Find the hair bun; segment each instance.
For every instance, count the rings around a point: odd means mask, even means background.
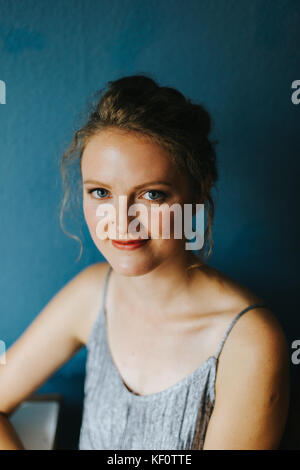
[[[202,105],[190,103],[190,99],[189,101],[191,109],[192,119],[194,122],[195,126],[197,126],[200,130],[201,128],[201,133],[206,136],[207,138],[211,131],[211,120],[210,115],[208,112]]]
[[[153,79],[142,75],[135,75],[131,76],[124,77],[114,81],[109,81],[109,91],[114,92],[115,90],[122,94],[127,93],[125,94],[131,95],[136,98],[137,94],[142,93],[142,94],[147,93],[151,93],[159,88]]]

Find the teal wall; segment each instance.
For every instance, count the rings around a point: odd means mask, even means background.
[[[174,86],[191,98],[204,104],[211,113],[214,123],[213,137],[220,141],[217,148],[220,179],[216,196],[216,218],[214,228],[214,254],[209,262],[245,284],[267,300],[284,327],[290,341],[300,338],[300,322],[298,302],[299,280],[299,199],[300,105],[291,103],[292,82],[300,78],[300,4],[298,0],[198,0],[174,1],[136,0],[52,0],[48,2],[40,0],[0,0],[0,79],[6,83],[6,104],[0,104],[0,196],[1,228],[0,233],[1,263],[0,280],[1,298],[0,337],[9,347],[19,336],[56,292],[72,277],[87,265],[102,258],[90,239],[81,214],[75,228],[82,226],[84,250],[81,260],[76,263],[79,245],[60,230],[58,215],[60,199],[62,195],[58,161],[76,129],[84,120],[92,94],[110,80],[137,73],[148,73],[162,85]],[[63,393],[71,422],[82,402],[84,368],[86,353],[85,347],[45,383],[40,392],[50,391]],[[66,431],[64,445],[71,445],[71,431]]]

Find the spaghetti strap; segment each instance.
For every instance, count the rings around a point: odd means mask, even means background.
[[[227,337],[229,334],[232,328],[239,318],[245,313],[251,309],[258,308],[268,308],[270,307],[266,304],[252,304],[240,312],[233,320],[227,330],[219,347],[216,354],[215,353],[215,357],[217,360],[219,356]]]
[[[107,293],[108,282],[111,272],[112,272],[112,268],[110,265],[106,275],[103,290],[102,303],[101,310],[103,313],[105,306],[106,299]]]

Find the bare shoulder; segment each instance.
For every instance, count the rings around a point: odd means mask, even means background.
[[[23,400],[32,393],[55,371],[69,360],[83,346],[92,319],[92,315],[101,300],[103,278],[107,269],[107,263],[97,263],[84,269],[77,274],[52,297],[42,310],[14,343],[6,350],[6,366],[0,369],[0,409],[10,413]]]
[[[81,311],[82,313],[76,318],[75,333],[79,341],[84,345],[85,345],[88,339],[90,331],[98,313],[101,305],[102,300],[103,288],[106,275],[110,266],[108,262],[99,262],[90,265],[82,270],[77,276],[75,282],[74,287],[77,291],[78,299],[82,306]]]
[[[245,311],[232,326],[227,336],[219,357],[216,381],[216,395],[220,389],[223,393],[219,395],[218,402],[222,400],[220,395],[226,396],[225,390],[232,391],[234,387],[241,389],[241,382],[247,383],[249,394],[261,393],[261,397],[271,401],[280,397],[285,402],[282,406],[286,409],[288,400],[290,367],[289,360],[289,350],[285,333],[277,316],[269,307],[259,307],[267,302],[246,288],[230,280],[228,284],[224,283],[227,301],[230,306],[227,294],[232,300],[232,311],[229,307],[230,317],[230,324],[240,312]],[[250,306],[253,306],[249,310],[245,310]]]
[[[276,362],[284,360],[288,357],[288,348],[286,336],[278,319],[274,313],[270,308],[262,307],[254,307],[247,311],[239,317],[229,333],[224,345],[222,354],[224,369],[226,364],[234,362],[242,367],[242,358],[248,358],[247,364],[252,360],[256,365],[263,364],[265,369],[272,366]],[[245,307],[250,306],[249,302],[245,302]]]
[[[228,332],[218,358],[215,382],[215,400],[213,412],[208,426],[204,449],[277,449],[285,426],[288,412],[290,395],[290,367],[289,350],[285,333],[276,315],[270,308],[254,306],[267,303],[248,290],[240,287],[234,288],[232,283],[225,285],[225,297],[230,309],[220,316],[223,333]],[[226,318],[226,328],[221,317]],[[241,316],[237,315],[245,310]],[[230,421],[230,429],[227,428]],[[254,307],[247,310],[249,306]],[[230,323],[232,328],[228,329]]]
[[[208,308],[216,313],[214,322],[219,335],[223,337],[229,326],[239,313],[251,306],[252,308],[244,312],[233,325],[226,339],[220,356],[218,376],[218,383],[227,376],[232,379],[232,370],[242,369],[246,363],[242,362],[247,359],[247,365],[251,362],[257,366],[263,365],[263,369],[281,367],[286,368],[289,361],[289,356],[286,336],[276,315],[269,307],[259,307],[259,305],[267,305],[266,301],[254,293],[247,287],[218,270],[207,266],[204,271],[205,275],[207,296],[211,304]]]
[[[270,354],[280,354],[285,351],[287,346],[286,337],[278,318],[268,305],[265,299],[262,298],[245,286],[226,276],[224,284],[229,297],[232,296],[233,304],[233,314],[239,313],[251,306],[250,310],[247,310],[239,317],[230,334],[233,342],[239,337],[245,347],[251,349],[253,354],[257,351],[257,355],[266,354],[268,350]]]

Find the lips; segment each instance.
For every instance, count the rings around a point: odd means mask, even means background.
[[[149,240],[150,239],[136,239],[134,240],[123,241],[119,240],[111,240],[113,246],[119,249],[131,250],[136,249],[145,245]]]
[[[125,240],[127,241],[123,240],[124,241],[120,240],[111,240],[113,241],[120,244],[132,244],[144,242],[150,240],[148,239],[133,239],[131,240]]]

